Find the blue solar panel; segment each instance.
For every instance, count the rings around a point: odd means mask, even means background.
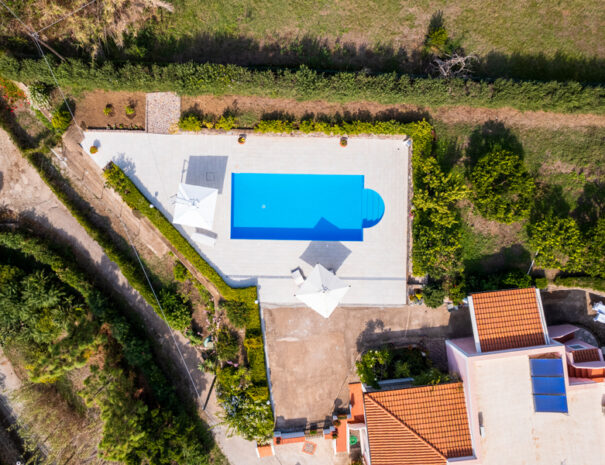
[[[563,365],[561,359],[530,359],[531,375],[534,376],[563,376]]]
[[[534,394],[538,394],[565,395],[565,383],[563,377],[532,377],[533,391]]]
[[[568,411],[566,396],[556,395],[534,395],[534,399],[535,409],[536,412],[548,412],[567,413]]]

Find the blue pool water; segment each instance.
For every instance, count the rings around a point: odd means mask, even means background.
[[[379,194],[372,190],[364,188],[364,176],[358,175],[268,174],[260,173],[232,173],[231,239],[311,240],[332,241],[363,241],[363,229],[373,226],[381,220],[385,209],[384,203]]]

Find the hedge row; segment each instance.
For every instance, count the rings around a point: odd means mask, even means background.
[[[584,277],[556,277],[554,281],[554,285],[569,287],[574,287],[588,289],[592,289],[598,291],[605,292],[605,279],[594,277],[582,276]]]
[[[574,81],[565,82],[515,81],[501,78],[492,82],[457,79],[418,78],[392,73],[371,75],[361,72],[319,73],[304,66],[295,71],[285,69],[259,71],[233,65],[182,63],[141,65],[129,63],[118,65],[108,62],[101,64],[90,63],[77,59],[70,59],[53,65],[59,84],[70,88],[75,92],[95,89],[137,91],[174,91],[183,95],[222,94],[255,95],[275,98],[318,99],[341,102],[366,100],[387,104],[406,103],[427,106],[449,106],[462,105],[494,108],[508,106],[523,110],[542,110],[547,111],[605,113],[605,87],[584,85]],[[14,80],[30,83],[37,81],[54,85],[52,77],[45,63],[41,60],[13,58],[4,53],[0,57],[0,74]]]
[[[151,207],[151,203],[117,165],[111,163],[104,169],[104,175],[108,185],[121,195],[126,204],[131,208],[138,211],[149,219],[154,226],[159,230],[170,243],[194,265],[200,273],[213,283],[224,298],[228,300],[235,300],[244,302],[256,309],[257,287],[235,288],[230,287],[223,279],[198,253],[164,215],[157,209]]]
[[[431,125],[424,120],[411,123],[400,123],[394,120],[386,121],[367,122],[359,121],[332,123],[308,120],[298,121],[270,120],[261,120],[255,128],[255,132],[264,133],[279,133],[290,134],[298,131],[304,133],[323,133],[329,135],[357,135],[361,134],[400,135],[408,135],[412,140],[415,153],[430,153],[433,138]]]

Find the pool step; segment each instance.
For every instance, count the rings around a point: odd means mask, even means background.
[[[385,207],[382,197],[375,191],[371,189],[364,189],[362,196],[362,224],[364,228],[372,227],[380,221],[384,213]]]

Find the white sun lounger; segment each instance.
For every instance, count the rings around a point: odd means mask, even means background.
[[[214,247],[216,240],[217,239],[213,237],[205,234],[199,233],[193,233],[192,235],[192,239],[197,243],[203,245]]]

